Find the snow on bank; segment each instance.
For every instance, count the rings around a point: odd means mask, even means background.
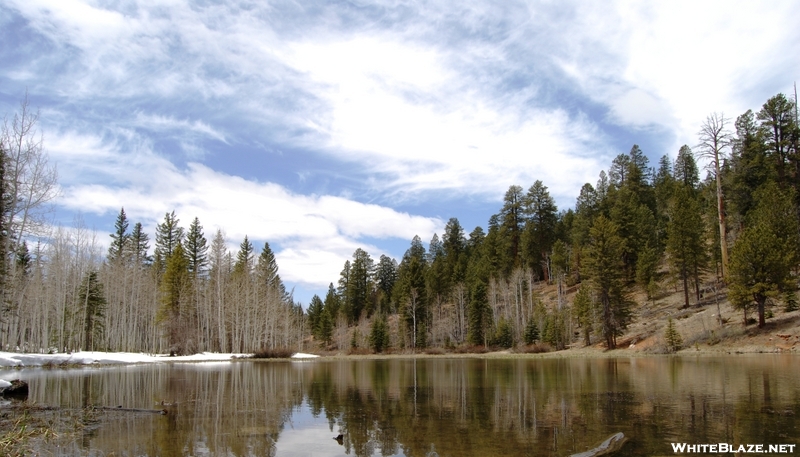
[[[140,353],[112,353],[106,352],[83,352],[50,354],[20,353],[0,352],[0,366],[8,367],[37,366],[71,364],[78,365],[101,364],[132,364],[166,362],[180,362],[229,361],[233,358],[244,357],[249,357],[250,354],[201,353],[187,356],[170,357],[166,355],[155,355]]]
[[[316,358],[320,357],[318,355],[303,353],[296,353],[290,358],[297,359],[307,359]]]
[[[110,352],[87,351],[85,352],[46,354],[0,352],[0,367],[22,367],[55,365],[126,364],[133,364],[167,362],[198,362],[229,361],[235,358],[247,358],[253,354],[215,353],[207,352],[185,356],[156,355],[140,353]],[[297,353],[292,356],[293,359],[308,359],[320,357],[313,354]]]

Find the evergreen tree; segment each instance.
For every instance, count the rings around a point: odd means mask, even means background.
[[[340,297],[333,285],[333,283],[329,283],[329,288],[324,301],[324,309],[328,314],[333,324],[339,314],[341,306]]]
[[[776,297],[795,288],[791,273],[798,263],[798,244],[799,246],[797,219],[791,190],[781,191],[776,184],[768,184],[756,192],[757,205],[748,219],[748,224],[732,248],[730,262],[729,296],[734,304],[741,308],[745,308],[755,300],[759,317],[758,326],[762,328],[765,324],[765,307],[769,298]]]
[[[195,277],[200,276],[208,263],[207,251],[208,251],[207,241],[203,232],[203,228],[200,224],[199,218],[195,217],[190,225],[185,244],[189,268],[189,272]]]
[[[696,189],[700,181],[698,168],[691,149],[688,145],[683,145],[679,151],[675,162],[673,175],[675,180],[682,185],[691,189]]]
[[[331,343],[332,334],[333,330],[333,324],[334,324],[330,309],[326,306],[325,306],[320,316],[318,326],[318,336],[321,341],[327,346]]]
[[[279,270],[276,258],[268,242],[265,242],[259,257],[255,268],[260,284],[270,287],[275,287],[279,289],[283,287],[279,274]]]
[[[371,300],[372,294],[372,280],[374,273],[374,267],[373,262],[368,253],[359,247],[354,253],[347,280],[345,292],[343,296],[343,302],[344,310],[351,324],[357,322],[364,312],[367,316],[372,312],[373,308]]]
[[[90,271],[84,278],[79,288],[78,292],[79,308],[83,310],[84,350],[91,351],[101,349],[96,347],[96,342],[102,338],[104,328],[103,321],[105,314],[107,304],[103,289],[103,285],[98,280],[97,271]]]
[[[397,278],[397,270],[398,266],[396,260],[382,254],[376,267],[375,280],[379,295],[378,303],[379,305],[379,312],[386,313],[392,311],[392,305],[393,291]]]
[[[505,318],[501,318],[498,323],[497,328],[494,339],[494,344],[503,348],[511,348],[513,345],[513,335],[511,325]]]
[[[522,187],[517,185],[512,185],[506,193],[504,197],[504,204],[499,215],[499,238],[498,255],[500,258],[500,272],[503,276],[507,276],[515,267],[520,266],[520,260],[521,240],[525,222],[524,211],[524,204],[525,198]]]
[[[172,255],[175,248],[183,240],[184,232],[183,228],[179,227],[179,220],[176,216],[174,210],[170,213],[166,213],[164,221],[156,226],[155,256],[158,263],[166,262]]]
[[[445,227],[445,232],[442,240],[446,266],[446,274],[450,285],[462,282],[466,279],[467,259],[466,255],[467,241],[465,237],[464,231],[457,218],[450,218]]]
[[[782,93],[768,99],[757,114],[757,118],[760,122],[760,128],[768,150],[772,158],[778,181],[784,187],[790,184],[790,173],[787,167],[789,163],[792,141],[796,128],[794,117],[795,104]]]
[[[188,262],[182,244],[179,240],[175,245],[171,254],[167,259],[164,273],[161,282],[162,306],[158,313],[157,320],[165,329],[171,353],[181,354],[192,350],[187,343],[187,327],[186,322],[187,312],[185,308],[187,296],[190,292],[190,278],[188,268]]]
[[[324,306],[321,298],[315,294],[311,300],[307,310],[308,323],[313,335],[320,341],[320,321]]]
[[[683,343],[682,338],[680,334],[675,327],[674,323],[671,317],[670,317],[667,324],[664,335],[666,345],[668,352],[675,352],[681,349]]]
[[[149,245],[149,237],[143,230],[142,224],[137,222],[134,226],[129,239],[128,248],[130,251],[130,256],[136,265],[145,265],[152,261],[152,258],[148,255]]]
[[[233,271],[235,275],[248,275],[253,271],[254,263],[254,247],[246,234],[244,239],[240,245]]]
[[[631,157],[629,155],[619,154],[613,160],[608,175],[609,180],[608,183],[618,188],[622,187],[627,182],[628,174],[630,170]]]
[[[373,324],[369,338],[370,345],[376,353],[381,353],[390,346],[390,342],[387,324],[385,318],[382,316],[378,316],[373,322]]]
[[[603,216],[599,216],[595,221],[590,232],[591,241],[587,254],[587,262],[591,276],[592,283],[601,311],[601,327],[606,344],[609,349],[614,349],[616,345],[616,337],[622,334],[631,319],[631,302],[628,296],[628,288],[624,273],[624,241],[619,235],[619,229],[617,225]]]
[[[525,223],[522,241],[527,264],[544,279],[549,281],[551,272],[544,270],[543,264],[547,255],[550,251],[555,240],[555,231],[558,220],[557,213],[557,208],[554,200],[550,195],[547,189],[539,179],[530,188],[526,195],[524,213],[527,217]]]
[[[113,241],[111,243],[109,247],[107,256],[110,263],[116,263],[123,262],[127,253],[130,236],[127,232],[129,224],[124,208],[122,208],[115,222],[115,232],[110,235]]]
[[[591,334],[593,330],[594,316],[594,307],[591,298],[589,288],[587,285],[581,285],[578,290],[574,298],[573,308],[578,325],[584,338],[584,345],[588,347],[591,343]]]
[[[754,112],[749,110],[735,120],[736,136],[733,142],[733,150],[731,160],[731,167],[728,178],[726,195],[729,196],[731,211],[736,217],[736,221],[743,225],[744,219],[755,206],[754,190],[760,188],[768,182],[776,179],[774,168],[770,166],[766,146],[763,140],[763,133],[756,124]]]
[[[487,331],[492,327],[492,316],[487,297],[486,285],[481,280],[477,280],[471,290],[468,317],[468,341],[474,345],[486,345],[487,341]]]
[[[414,236],[410,247],[404,255],[398,269],[398,280],[396,286],[395,295],[403,306],[406,325],[411,332],[411,337],[414,347],[423,346],[427,339],[425,331],[429,313],[428,307],[429,303],[426,284],[427,263],[425,257],[425,250],[418,235]]]
[[[684,305],[689,307],[689,280],[692,279],[695,285],[696,300],[700,299],[700,275],[707,266],[708,258],[704,234],[705,230],[701,210],[694,192],[689,186],[681,185],[676,191],[675,198],[670,209],[670,219],[667,229],[667,248],[670,264],[675,275],[682,281],[684,290]]]
[[[530,318],[525,328],[525,333],[524,335],[525,343],[529,345],[536,343],[540,339],[540,334],[539,329],[534,318]]]

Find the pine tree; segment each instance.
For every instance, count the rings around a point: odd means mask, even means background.
[[[758,326],[762,328],[765,324],[765,307],[768,299],[794,289],[791,272],[798,265],[798,246],[800,242],[798,235],[797,219],[791,190],[781,191],[776,184],[771,183],[756,192],[757,205],[748,219],[748,224],[732,248],[730,262],[729,296],[734,304],[745,309],[752,301],[756,302],[759,317]]]
[[[98,281],[97,271],[90,271],[84,278],[78,290],[78,307],[83,310],[84,350],[89,351],[97,350],[96,342],[102,338],[104,327],[103,322],[107,305],[102,283]]]
[[[179,225],[179,220],[176,216],[174,210],[170,213],[166,213],[164,221],[156,226],[156,231],[155,252],[156,262],[163,265],[172,255],[177,245],[183,240],[184,234],[184,230]]]
[[[487,332],[492,326],[492,319],[491,310],[488,303],[486,286],[481,280],[477,280],[471,290],[468,317],[468,340],[471,344],[478,345],[486,345],[488,337]]]
[[[186,304],[186,298],[190,291],[190,277],[188,269],[188,262],[181,242],[179,240],[174,247],[172,253],[166,260],[165,270],[161,282],[162,305],[156,320],[164,327],[170,348],[171,353],[181,354],[192,350],[186,343],[189,338],[187,333],[188,327],[186,320],[187,310],[183,308]]]
[[[134,226],[129,239],[128,248],[130,252],[130,256],[136,265],[144,265],[150,263],[153,259],[148,255],[149,245],[149,237],[143,230],[142,224],[137,222]]]
[[[525,343],[529,345],[536,343],[540,339],[540,334],[539,329],[534,318],[530,318],[525,328],[525,333],[524,335]]]
[[[128,251],[128,244],[131,236],[127,232],[129,224],[124,208],[121,208],[119,215],[117,217],[115,224],[115,232],[109,236],[113,239],[108,251],[108,262],[115,263],[123,262]]]
[[[665,328],[664,337],[666,345],[668,352],[675,352],[681,349],[683,343],[682,338],[680,334],[675,327],[674,323],[671,317],[668,320],[667,327]]]
[[[341,305],[340,297],[333,285],[333,283],[330,283],[324,302],[324,309],[328,314],[333,324],[340,313]]]
[[[529,189],[525,198],[524,213],[526,217],[522,239],[523,250],[527,265],[533,269],[542,278],[549,281],[551,272],[544,269],[543,264],[547,255],[550,251],[555,240],[555,231],[558,220],[557,213],[557,207],[554,200],[550,195],[547,189],[539,179]]]
[[[591,298],[588,285],[582,284],[579,288],[574,298],[573,308],[578,325],[581,329],[584,339],[584,345],[588,347],[591,343],[591,334],[593,330],[594,316],[594,307]]]
[[[381,255],[376,269],[375,280],[379,295],[378,304],[378,311],[382,313],[388,313],[393,311],[392,298],[393,300],[393,291],[397,278],[397,270],[398,266],[395,260],[385,255]]]
[[[318,335],[320,340],[323,341],[326,346],[330,344],[332,336],[333,328],[333,319],[329,309],[326,305],[321,313],[318,325]]]
[[[524,211],[524,206],[525,198],[522,187],[517,185],[512,185],[506,193],[504,197],[504,203],[499,215],[499,237],[498,254],[500,262],[500,272],[503,276],[507,276],[515,267],[520,266],[521,242],[525,222]]]
[[[374,274],[374,267],[372,259],[366,251],[358,248],[354,253],[347,281],[343,305],[349,321],[351,324],[357,322],[364,312],[367,316],[371,313],[373,308],[371,300],[372,279]]]
[[[323,311],[324,305],[320,297],[315,294],[312,298],[306,312],[308,319],[309,326],[311,329],[312,333],[317,339],[321,339],[319,331],[321,315]]]
[[[700,274],[707,267],[708,257],[704,236],[705,230],[700,208],[694,190],[681,184],[676,192],[674,201],[670,209],[670,219],[667,229],[667,248],[670,264],[674,273],[683,282],[685,306],[689,306],[689,280],[692,279],[695,285],[695,291],[696,299],[699,300],[699,290]]]
[[[254,248],[246,234],[244,239],[240,245],[240,248],[237,254],[236,261],[234,265],[234,274],[239,276],[244,275],[248,276],[253,271],[254,261]]]
[[[268,242],[265,242],[262,251],[259,256],[256,270],[260,283],[265,284],[271,287],[281,288],[283,286],[279,274],[279,270],[275,256]]]
[[[620,236],[618,226],[603,216],[599,216],[595,221],[590,231],[591,243],[587,252],[587,261],[594,291],[596,295],[600,309],[600,323],[606,344],[609,349],[614,349],[616,345],[616,337],[622,334],[631,319],[631,302],[628,296],[628,288],[624,273],[623,255],[624,251],[624,242]]]
[[[507,319],[501,318],[498,323],[494,338],[494,344],[503,348],[507,349],[513,347],[513,335],[511,325]]]
[[[186,237],[185,248],[187,255],[189,270],[193,277],[197,277],[203,274],[203,270],[208,264],[208,259],[207,254],[208,248],[206,239],[203,232],[203,228],[200,224],[199,218],[195,217],[190,225],[188,233]]]
[[[380,353],[389,347],[390,341],[386,320],[383,316],[379,316],[373,321],[373,325],[369,337],[370,345],[376,353]]]

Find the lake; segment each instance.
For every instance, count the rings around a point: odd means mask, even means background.
[[[29,402],[63,407],[84,418],[86,426],[80,434],[53,438],[39,449],[43,455],[186,456],[567,456],[596,447],[608,437],[621,431],[628,438],[619,455],[634,456],[675,455],[671,443],[788,444],[800,444],[800,358],[789,355],[764,354],[717,357],[594,358],[590,359],[481,359],[447,358],[369,360],[247,361],[216,363],[184,363],[66,369],[32,369],[0,371],[1,379],[27,379],[31,388]],[[122,410],[82,411],[88,405],[126,409],[167,410],[167,414]]]

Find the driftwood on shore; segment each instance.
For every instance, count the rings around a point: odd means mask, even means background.
[[[153,409],[131,408],[124,408],[120,406],[115,407],[103,406],[96,406],[92,408],[96,410],[111,411],[138,412],[145,413],[152,413],[164,415],[168,414],[168,411],[165,409]]]
[[[46,405],[30,405],[22,403],[24,404],[11,405],[4,407],[11,410],[44,411],[57,411],[80,410],[111,411],[142,413],[166,415],[168,414],[167,409],[154,409],[132,408],[124,408],[121,406],[114,407],[106,406],[92,406],[85,408],[75,408]]]
[[[605,440],[598,446],[590,450],[576,454],[573,454],[569,457],[595,457],[612,454],[620,450],[621,448],[627,440],[625,436],[622,432],[618,432]]]

